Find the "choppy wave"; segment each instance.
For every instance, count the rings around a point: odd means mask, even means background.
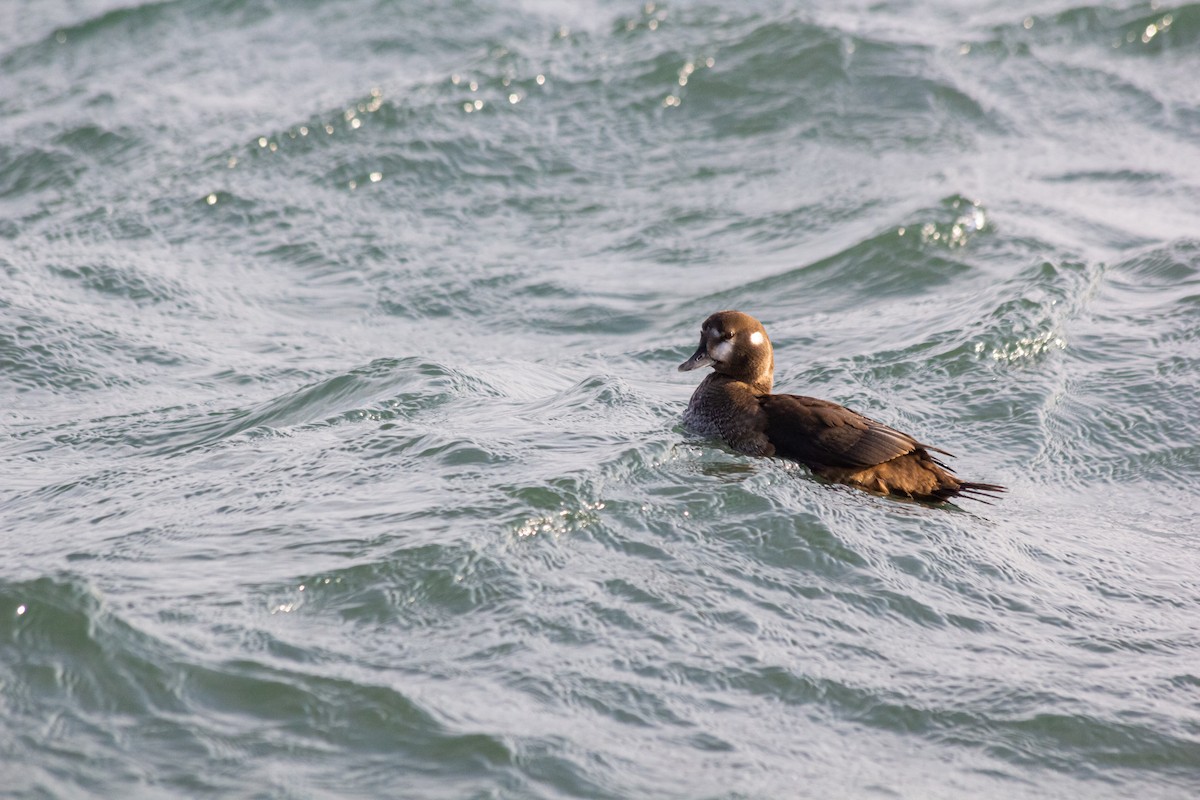
[[[0,153],[0,373],[9,391],[0,410],[1,675],[0,770],[17,796],[906,797],[1185,796],[1195,792],[1200,735],[1195,699],[1197,424],[1197,101],[1190,87],[1199,6],[1034,8],[657,3],[527,4],[173,2],[127,5],[97,0],[33,10],[0,26],[1,110],[11,131]],[[776,347],[777,388],[835,399],[953,452],[961,475],[1011,486],[996,506],[929,509],[820,483],[797,464],[747,459],[678,426],[696,375],[675,373],[709,312],[738,306],[766,321]]]

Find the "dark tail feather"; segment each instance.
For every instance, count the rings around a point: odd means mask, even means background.
[[[958,488],[948,493],[947,499],[960,495],[966,498],[989,504],[991,500],[997,499],[998,495],[1007,491],[1006,487],[995,484],[963,481],[959,484]]]

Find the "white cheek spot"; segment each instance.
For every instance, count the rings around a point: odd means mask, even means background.
[[[763,343],[764,339],[763,333],[759,331],[755,331],[749,336],[749,341],[754,345],[760,345]]]
[[[725,340],[712,347],[710,350],[711,357],[718,361],[725,362],[729,360],[733,353],[733,346],[731,341]]]

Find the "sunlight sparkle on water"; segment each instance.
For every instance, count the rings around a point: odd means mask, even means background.
[[[585,528],[599,521],[598,512],[606,508],[602,500],[592,503],[583,503],[578,510],[560,509],[557,514],[527,518],[514,532],[517,537],[526,538],[542,534],[560,535]]]
[[[684,62],[677,74],[676,84],[682,89],[673,91],[664,98],[662,102],[663,107],[677,107],[682,104],[684,92],[681,90],[688,85],[692,75],[702,68],[712,68],[716,60],[710,56],[703,59],[691,60]]]
[[[1151,23],[1147,25],[1141,34],[1140,40],[1143,44],[1147,44],[1157,35],[1164,32],[1173,24],[1174,20],[1173,15],[1167,13],[1155,23]],[[1137,37],[1137,31],[1130,31],[1127,40],[1132,43]],[[1119,41],[1113,46],[1119,46]]]
[[[1017,341],[993,348],[990,354],[994,360],[1007,363],[1015,363],[1035,358],[1051,350],[1062,350],[1066,348],[1066,341],[1054,331],[1046,331],[1038,334],[1023,337]],[[978,353],[982,353],[987,347],[982,343],[977,343],[974,350]]]

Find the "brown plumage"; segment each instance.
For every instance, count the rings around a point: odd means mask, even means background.
[[[699,349],[678,368],[685,371],[711,365],[714,369],[695,390],[684,416],[685,425],[699,433],[721,437],[732,449],[751,455],[784,457],[803,463],[817,476],[874,492],[938,503],[963,495],[980,501],[1006,490],[1000,485],[959,480],[933,453],[951,455],[945,451],[919,442],[910,436],[835,403],[804,396],[772,393],[774,363],[772,346],[760,321],[739,311],[724,311],[711,315],[703,324]]]

